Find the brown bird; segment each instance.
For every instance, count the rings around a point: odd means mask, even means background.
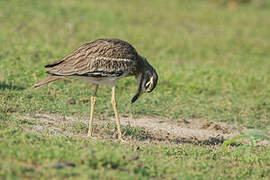
[[[142,57],[138,54],[133,46],[126,42],[118,39],[100,39],[84,44],[76,50],[63,58],[45,66],[47,72],[50,76],[32,86],[36,88],[48,83],[61,79],[72,77],[95,84],[95,89],[91,99],[91,109],[89,125],[88,136],[92,136],[92,127],[95,99],[99,85],[102,84],[108,85],[112,87],[112,96],[111,101],[115,115],[118,134],[118,140],[123,141],[120,128],[120,123],[115,100],[115,85],[117,81],[124,77],[135,76],[137,83],[137,92],[130,102],[133,103],[145,92],[152,92],[156,86],[158,78],[158,76],[154,68],[148,63],[146,59]]]

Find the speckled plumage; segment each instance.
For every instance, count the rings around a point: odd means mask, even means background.
[[[154,68],[143,58],[139,55],[133,46],[126,42],[118,39],[98,39],[87,43],[86,43],[81,46],[76,50],[61,59],[47,65],[44,67],[48,70],[46,72],[51,75],[40,82],[34,85],[35,88],[54,81],[65,78],[72,77],[85,81],[88,81],[95,84],[106,84],[114,86],[116,82],[120,79],[124,77],[131,76],[136,76],[138,83],[138,89],[137,96],[143,88],[142,85],[143,81],[149,80],[150,76],[154,76],[154,80],[151,90],[146,92],[151,92],[155,87],[157,83],[157,75]]]
[[[111,78],[116,77],[135,76],[143,70],[143,62],[142,58],[130,44],[121,40],[113,39],[100,39],[87,43],[86,43],[81,46],[76,50],[70,54],[59,60],[45,66],[47,69],[47,73],[54,75],[63,76],[78,76],[98,78],[104,78],[106,77]]]
[[[140,56],[132,45],[124,41],[117,39],[100,39],[84,44],[68,55],[52,63],[45,66],[47,73],[51,75],[34,85],[34,88],[40,87],[46,84],[60,79],[72,77],[82,80],[90,82],[95,84],[95,89],[91,99],[91,109],[88,135],[92,137],[92,127],[95,99],[99,84],[106,84],[112,86],[112,103],[116,118],[118,133],[118,138],[122,141],[120,126],[120,123],[116,106],[115,95],[115,83],[120,79],[124,77],[133,76],[137,79],[137,83],[138,87],[135,95],[130,102],[134,103],[144,92],[152,92],[156,86],[158,78],[158,76],[154,68],[148,63],[146,59]]]

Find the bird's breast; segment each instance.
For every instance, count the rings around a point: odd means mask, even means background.
[[[118,81],[122,78],[123,78],[123,76],[119,77],[105,77],[101,78],[95,77],[79,76],[71,76],[74,78],[78,80],[92,83],[97,84],[101,84],[110,86],[114,86],[117,82]]]

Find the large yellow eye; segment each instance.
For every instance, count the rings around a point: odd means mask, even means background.
[[[148,83],[147,81],[145,88],[148,89],[151,87],[151,81],[149,81]]]
[[[147,91],[150,91],[153,83],[153,76],[152,76],[149,82],[146,83],[145,87]]]

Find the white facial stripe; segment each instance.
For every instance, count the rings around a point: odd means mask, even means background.
[[[153,75],[150,80],[151,84],[153,84]]]
[[[150,81],[146,83],[146,87],[150,85],[151,83],[151,81]]]
[[[151,87],[152,86],[148,86],[153,84],[153,76],[152,76],[149,82],[146,83],[146,87],[149,87],[146,89],[150,91]]]

